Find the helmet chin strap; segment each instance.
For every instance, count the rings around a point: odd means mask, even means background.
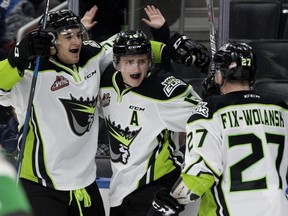
[[[124,80],[122,81],[127,89],[128,86],[128,88],[132,88],[132,86],[124,82]]]
[[[220,84],[216,83],[216,81],[214,81],[216,85],[216,89],[219,93],[219,94],[223,95],[223,94],[220,89],[221,89],[221,88],[224,84],[225,80],[226,80],[222,74],[222,79]],[[215,77],[214,78],[215,80]]]
[[[123,83],[126,89],[128,87],[132,88],[132,86],[124,82],[121,71],[119,70],[117,71],[120,73],[118,77],[117,75],[119,81]]]
[[[57,41],[55,34],[52,33],[53,37],[54,37],[52,42],[53,46],[51,48],[54,50],[50,51],[50,53],[52,52],[54,53],[50,55],[54,58],[56,55],[57,57],[58,52],[57,45],[56,47]]]

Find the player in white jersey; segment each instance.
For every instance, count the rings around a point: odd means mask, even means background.
[[[111,163],[113,172],[110,185],[110,216],[146,216],[150,208],[154,192],[162,188],[171,188],[180,173],[182,162],[182,154],[179,150],[179,144],[174,138],[176,132],[185,132],[185,126],[189,117],[194,111],[196,106],[201,99],[193,89],[191,85],[165,71],[153,69],[151,45],[145,34],[141,30],[135,31],[123,31],[118,34],[113,45],[113,59],[114,67],[107,68],[101,79],[100,91],[101,103],[109,134]],[[205,47],[178,34],[173,36],[168,44],[177,54],[178,60],[190,60],[194,54],[198,65],[206,66],[209,55]]]
[[[168,212],[176,212],[183,209],[181,206],[201,197],[201,202],[199,210],[199,216],[244,216],[279,216],[288,215],[288,202],[285,196],[285,190],[287,186],[286,178],[288,163],[288,107],[284,102],[256,93],[250,89],[253,82],[256,69],[255,55],[251,47],[244,43],[226,43],[215,53],[214,60],[216,64],[215,83],[219,90],[221,95],[210,96],[198,105],[195,113],[190,118],[187,124],[187,136],[185,160],[185,166],[179,179],[169,194],[165,191],[160,191],[155,197],[153,206],[157,209],[170,215]]]
[[[28,66],[32,57],[38,54],[42,55],[39,68],[37,81],[22,164],[20,177],[36,216],[55,215],[61,216],[70,215],[105,215],[103,204],[96,182],[96,170],[95,157],[97,148],[98,126],[98,118],[97,99],[100,83],[100,74],[112,60],[112,55],[96,42],[82,39],[86,29],[81,23],[79,17],[69,10],[49,12],[45,31],[34,31],[25,36],[10,52],[8,58],[0,63],[0,72],[1,104],[7,106],[14,106],[20,126],[20,135],[22,132],[33,73],[33,67]],[[54,37],[53,44],[50,40]]]

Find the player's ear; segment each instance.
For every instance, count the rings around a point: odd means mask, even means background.
[[[218,72],[217,70],[214,76],[215,76],[215,82],[219,85],[221,85],[223,83],[224,79],[222,72],[219,70]]]
[[[118,63],[117,65],[116,63],[115,69],[119,71],[120,71],[120,63]]]
[[[57,52],[57,51],[55,47],[56,46],[52,46],[51,48],[50,46],[50,55],[52,56],[56,54]]]
[[[115,55],[113,55],[113,65],[115,69],[119,71],[120,69],[120,57],[119,57]]]
[[[113,65],[115,69],[119,71],[120,69],[120,63],[119,62],[113,61]]]

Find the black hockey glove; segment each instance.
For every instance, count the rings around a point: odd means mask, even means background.
[[[193,60],[192,56],[193,54],[196,58],[194,62],[194,63],[196,67],[201,68],[201,72],[203,73],[207,73],[210,62],[210,56],[208,51],[206,47],[192,40],[186,36],[178,33],[175,33],[169,40],[167,44],[170,53],[170,57],[175,61],[189,67],[193,64]]]
[[[30,62],[31,61],[35,59],[36,55],[45,56],[49,56],[50,54],[50,47],[54,45],[52,44],[53,36],[47,32],[39,30],[36,30],[29,33],[19,42],[16,45],[13,49],[11,49],[8,55],[8,60],[12,67],[17,67],[19,70],[23,70],[27,68]]]
[[[170,191],[166,189],[161,189],[155,193],[152,204],[152,206],[149,212],[151,216],[154,215],[176,216],[181,212],[185,209],[184,205],[179,204],[177,200],[170,195]],[[154,212],[154,214],[151,214],[151,212]]]

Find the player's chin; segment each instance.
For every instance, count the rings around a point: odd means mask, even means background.
[[[139,79],[131,79],[131,78],[125,82],[127,83],[127,84],[132,87],[136,87],[140,86],[143,80],[138,78]]]
[[[134,78],[130,77],[130,79],[129,79],[132,85],[130,86],[137,87],[140,85],[141,85],[141,84],[145,78],[144,74],[142,74],[137,77],[132,77]]]
[[[80,56],[81,55],[77,55],[73,54],[75,55],[71,55],[69,59],[70,63],[71,64],[75,64],[79,62]]]

